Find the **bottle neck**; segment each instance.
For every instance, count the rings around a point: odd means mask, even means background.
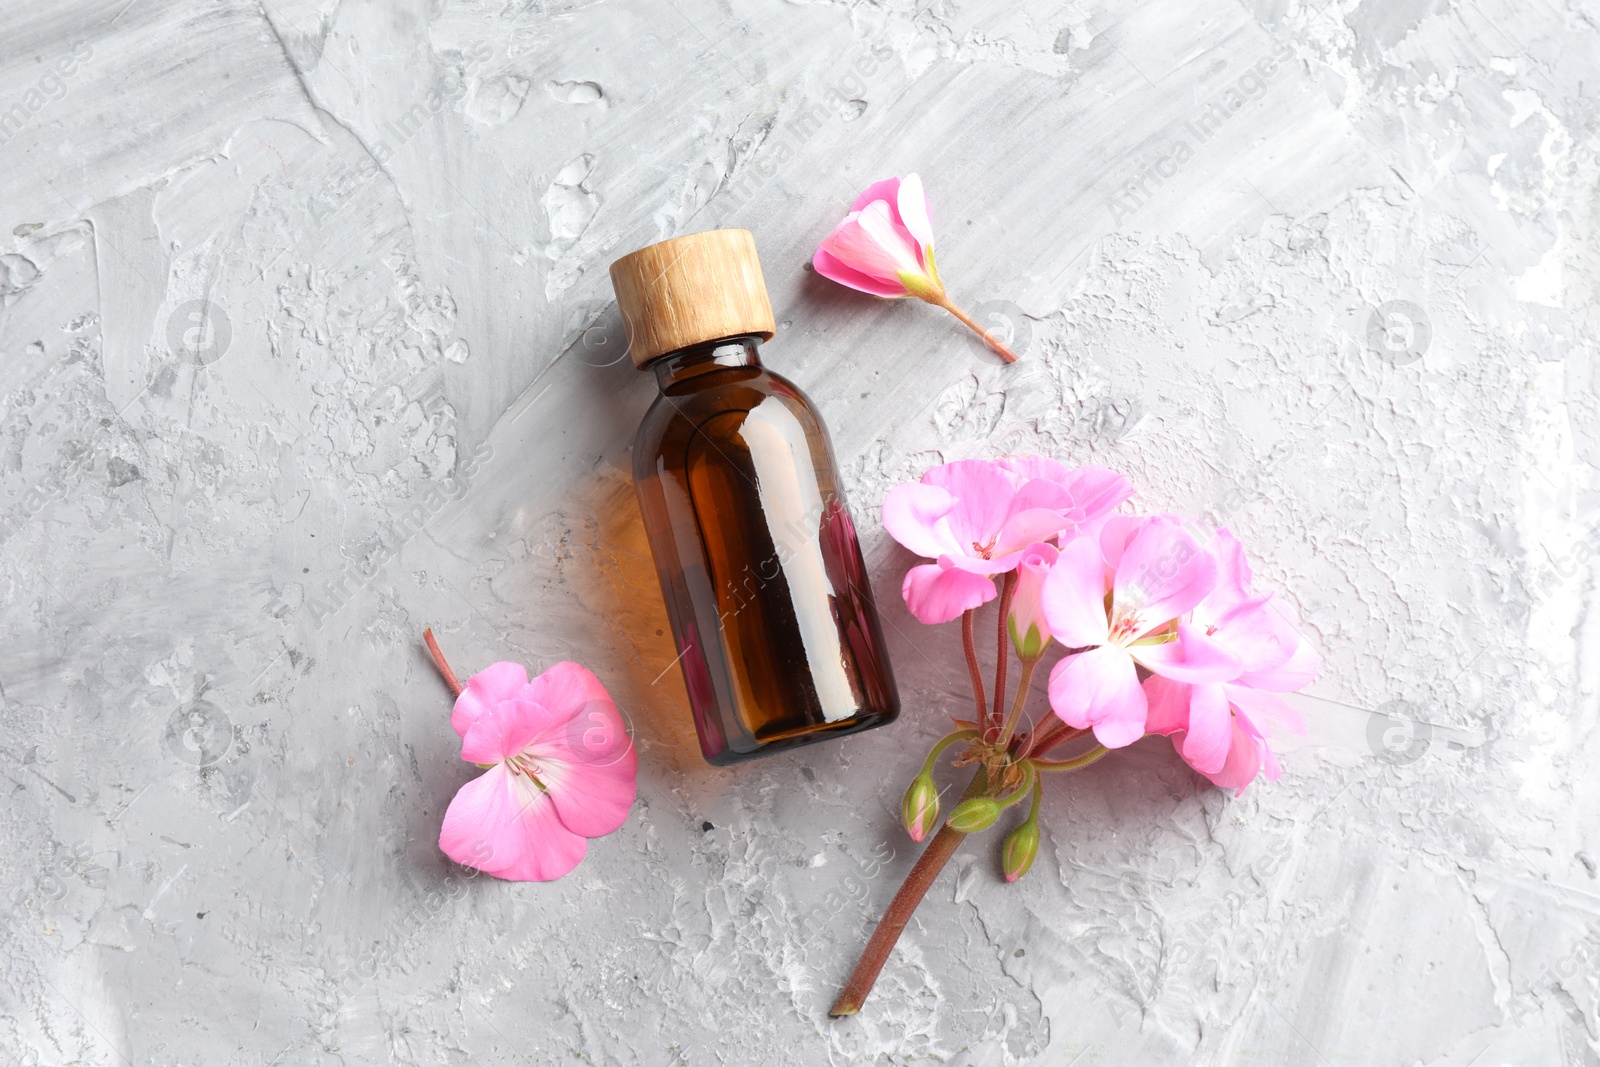
[[[664,391],[675,385],[700,375],[732,367],[761,367],[758,350],[761,339],[754,334],[713,341],[691,346],[666,354],[647,364],[647,369],[654,371],[659,388]]]

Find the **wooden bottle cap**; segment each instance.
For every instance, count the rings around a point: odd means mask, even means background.
[[[629,343],[629,351],[636,368],[664,354],[695,344],[742,335],[760,335],[765,341],[775,334],[775,326],[752,233],[744,229],[720,229],[686,235],[644,247],[611,263],[610,274]]]

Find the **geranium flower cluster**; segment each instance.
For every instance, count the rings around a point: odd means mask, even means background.
[[[1254,589],[1242,547],[1232,534],[1171,514],[1131,515],[1117,510],[1133,496],[1133,486],[1122,475],[1097,467],[1071,468],[1047,457],[1027,455],[948,463],[888,492],[881,509],[885,528],[900,544],[930,561],[910,567],[901,586],[906,605],[919,620],[932,625],[960,619],[975,712],[934,745],[903,797],[902,821],[914,841],[934,835],[884,914],[831,1010],[835,1017],[857,1014],[922,897],[966,835],[992,828],[1008,809],[1028,799],[1028,814],[1004,838],[1000,859],[1007,882],[1023,877],[1038,854],[1040,801],[1046,776],[1079,770],[1149,734],[1165,735],[1188,764],[1216,784],[1241,792],[1263,772],[1271,780],[1282,773],[1270,747],[1270,726],[1303,733],[1301,719],[1279,694],[1304,687],[1320,664],[1285,605]],[[997,599],[996,668],[991,701],[980,669],[975,638],[976,611]],[[941,791],[932,774],[941,755],[954,749],[954,765],[975,767],[949,816],[941,819]],[[1035,670],[1054,646],[1062,653],[1049,672],[1049,714],[1027,723],[1023,716]],[[1013,650],[1021,668],[1014,695],[1008,699],[1007,672]],[[1093,746],[1067,758],[1053,753],[1092,734]]]
[[[1114,512],[1134,494],[1127,478],[1099,467],[1071,468],[1046,457],[1026,455],[992,461],[964,460],[931,469],[919,481],[890,489],[883,504],[884,527],[901,545],[933,561],[910,568],[901,588],[908,608],[923,623],[949,622],[1000,596],[997,578],[1010,588],[1005,627],[1025,668],[1055,643],[1066,652],[1051,670],[1048,692],[1051,711],[1070,729],[1089,730],[1106,749],[1126,746],[1148,734],[1168,735],[1184,760],[1218,785],[1241,791],[1263,771],[1272,780],[1282,773],[1269,745],[1269,725],[1303,733],[1299,715],[1277,694],[1302,688],[1314,677],[1320,661],[1300,634],[1291,612],[1268,593],[1256,593],[1241,544],[1226,528],[1209,533],[1192,520],[1169,514],[1138,516]]]

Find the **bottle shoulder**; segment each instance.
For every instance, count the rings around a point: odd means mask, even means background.
[[[808,437],[824,437],[826,432],[819,413],[810,400],[793,382],[763,367],[737,368],[691,381],[689,388],[663,390],[648,409],[634,438],[634,466],[637,477],[654,471],[658,456],[685,448],[697,432],[705,431],[720,437],[736,435],[750,413],[760,407],[767,416],[785,411]]]
[[[637,439],[644,440],[681,424],[695,425],[708,418],[725,414],[748,413],[768,399],[773,399],[808,423],[820,423],[820,416],[810,399],[793,382],[764,368],[731,368],[725,372],[695,379],[683,388],[670,388],[659,393],[642,418]]]

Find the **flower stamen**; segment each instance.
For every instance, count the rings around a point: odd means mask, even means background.
[[[541,768],[526,755],[518,755],[507,758],[504,763],[513,775],[525,776],[538,788],[543,792],[548,792],[548,788],[539,776],[542,772]]]

